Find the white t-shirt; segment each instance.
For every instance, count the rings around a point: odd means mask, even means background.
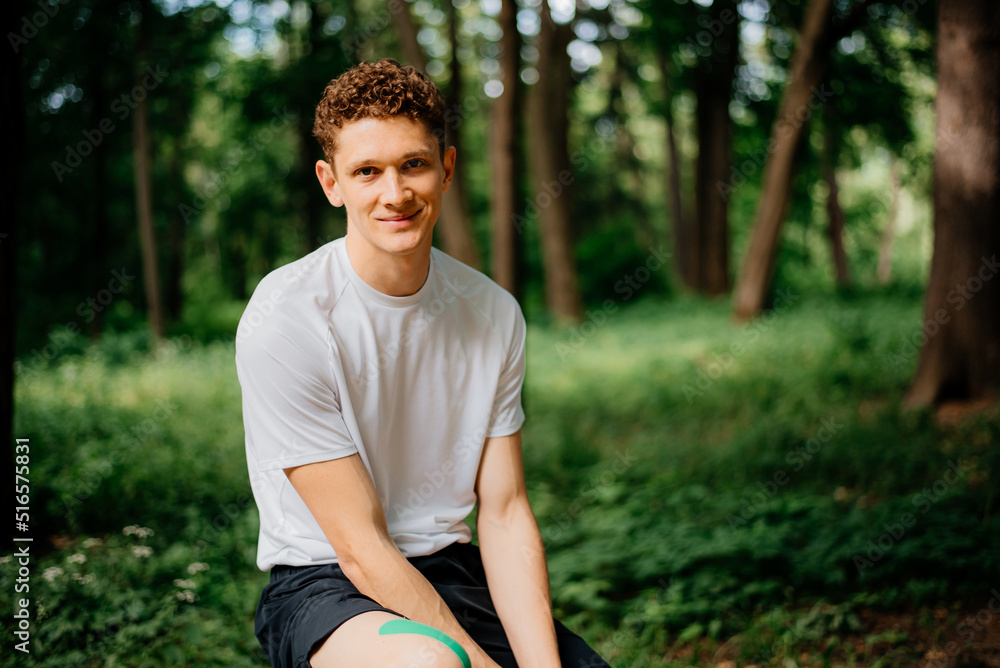
[[[248,471],[261,522],[256,564],[264,571],[277,564],[308,565],[337,562],[336,554],[315,519],[281,469],[359,454],[373,480],[385,513],[390,535],[405,556],[428,555],[456,541],[468,542],[472,536],[464,521],[476,503],[474,485],[485,438],[516,433],[524,421],[520,398],[525,366],[525,324],[519,305],[511,295],[481,273],[432,248],[428,278],[415,294],[398,298],[378,292],[358,277],[348,257],[344,236],[269,274],[259,283],[241,319],[236,338],[236,366],[242,389]]]

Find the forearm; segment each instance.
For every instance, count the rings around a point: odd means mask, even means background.
[[[529,505],[525,502],[517,503],[502,516],[479,515],[477,526],[481,553],[492,598],[520,668],[558,668],[560,664],[552,614],[548,575],[542,539]]]
[[[446,633],[465,648],[474,668],[496,668],[496,665],[465,631],[437,592],[427,580],[399,551],[388,536],[374,536],[356,550],[363,558],[341,560],[342,569],[359,591],[386,607],[401,613],[411,620],[432,626]]]

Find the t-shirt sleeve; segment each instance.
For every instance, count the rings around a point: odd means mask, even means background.
[[[526,325],[519,305],[513,300],[512,334],[505,362],[501,371],[494,400],[488,436],[493,437],[510,435],[520,429],[525,419],[521,401],[521,395],[525,372],[525,357]]]
[[[319,342],[272,332],[257,331],[246,341],[237,346],[236,365],[243,396],[243,415],[249,455],[256,460],[257,470],[264,471],[335,459],[350,455],[358,451],[343,418],[338,393],[322,366],[330,358]]]

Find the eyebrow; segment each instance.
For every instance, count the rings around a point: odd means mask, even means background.
[[[346,168],[347,172],[352,173],[362,167],[371,165],[377,163],[378,161],[374,159],[365,159],[352,162]],[[401,156],[401,161],[405,162],[406,161],[418,157],[422,157],[426,158],[432,154],[432,152],[425,149],[420,150],[411,151]]]

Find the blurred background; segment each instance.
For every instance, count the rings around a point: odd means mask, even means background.
[[[4,492],[28,518],[4,532],[31,538],[30,654],[11,650],[10,666],[267,666],[252,631],[255,605],[268,576],[254,566],[258,522],[247,475],[233,341],[246,302],[263,275],[346,233],[343,210],[329,206],[313,175],[321,151],[310,130],[325,83],[356,62],[391,56],[428,74],[446,94],[449,143],[458,146],[458,175],[435,231],[435,244],[517,295],[529,322],[524,437],[527,480],[548,553],[556,613],[618,666],[1000,666],[1000,536],[996,476],[1000,462],[1000,280],[1000,10],[995,0],[271,0],[38,0],[6,3],[2,123],[5,133],[2,254]],[[0,602],[17,611],[17,559],[0,556]],[[16,638],[17,621],[4,615],[4,638]]]

